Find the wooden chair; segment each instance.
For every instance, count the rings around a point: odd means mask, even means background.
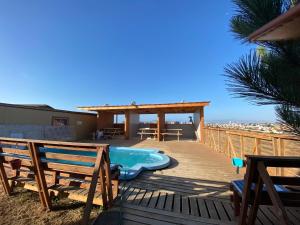
[[[36,178],[36,182],[19,181],[25,183],[24,187],[34,191],[39,191],[41,201],[46,209],[52,210],[51,197],[55,195],[61,197],[65,196],[71,199],[86,202],[86,205],[83,218],[83,224],[87,224],[91,210],[92,204],[101,205],[105,208],[110,207],[118,193],[118,178],[119,172],[116,167],[111,175],[109,155],[109,146],[105,145],[84,143],[78,143],[34,140],[28,140],[27,145],[31,155],[31,160],[34,170],[34,175]],[[21,159],[22,163],[27,162],[27,157],[26,160]]]
[[[246,163],[247,167],[245,176],[243,181],[233,181],[231,184],[231,189],[233,193],[232,199],[234,203],[235,215],[239,216],[239,225],[249,224],[254,225],[259,205],[273,205],[280,220],[280,224],[286,225],[290,224],[286,211],[284,206],[296,207],[300,207],[300,192],[288,188],[284,185],[296,186],[300,186],[300,177],[270,176],[267,169],[269,167],[279,167],[300,168],[300,157],[290,157],[268,156],[256,156],[252,155],[250,156],[246,156]],[[251,205],[249,215],[248,213],[249,205]]]

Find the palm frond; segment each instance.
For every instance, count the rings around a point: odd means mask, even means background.
[[[283,105],[281,106],[277,106],[276,109],[277,116],[281,119],[278,120],[287,127],[289,131],[295,134],[300,135],[300,108],[293,107],[288,105]]]

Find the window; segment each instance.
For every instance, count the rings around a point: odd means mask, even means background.
[[[58,126],[56,127],[63,126],[68,126],[69,124],[69,118],[65,117],[52,117],[52,126]]]

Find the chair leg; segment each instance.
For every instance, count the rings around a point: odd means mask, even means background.
[[[1,182],[5,192],[7,195],[11,195],[12,189],[9,184],[7,176],[2,162],[0,164],[0,168]]]
[[[235,216],[239,216],[240,214],[240,209],[241,199],[235,190],[233,193],[233,198],[234,210],[234,214]]]
[[[254,225],[257,215],[258,207],[259,209],[259,204],[261,196],[263,185],[262,179],[259,177],[255,187],[255,196],[254,201],[250,209],[250,211],[248,219],[248,224],[250,225]]]

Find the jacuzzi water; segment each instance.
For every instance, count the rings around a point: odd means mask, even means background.
[[[159,153],[159,150],[151,149],[132,148],[126,147],[110,147],[110,159],[112,164],[121,165],[121,174],[120,179],[127,180],[135,178],[141,171],[146,170],[152,170],[161,169],[169,166],[170,162],[170,158],[163,154]]]
[[[110,155],[111,167],[119,166],[120,170],[120,180],[129,180],[135,178],[138,174],[144,170],[153,170],[162,169],[170,165],[170,158],[166,155],[159,153],[159,150],[151,149],[134,148],[126,147],[122,147],[110,146]],[[46,148],[40,147],[39,150],[41,152],[48,152],[66,154],[76,154],[79,158],[81,155],[93,157],[96,157],[96,152],[78,151],[65,150],[61,149]],[[82,166],[94,166],[94,163],[69,160],[63,160],[43,157],[40,159],[44,162],[48,162],[68,164]],[[25,159],[29,157],[26,155],[15,155],[16,158]],[[12,155],[9,153],[0,153],[0,155]],[[7,147],[19,148],[18,146],[4,146]],[[21,148],[23,150],[27,149],[26,148]]]

